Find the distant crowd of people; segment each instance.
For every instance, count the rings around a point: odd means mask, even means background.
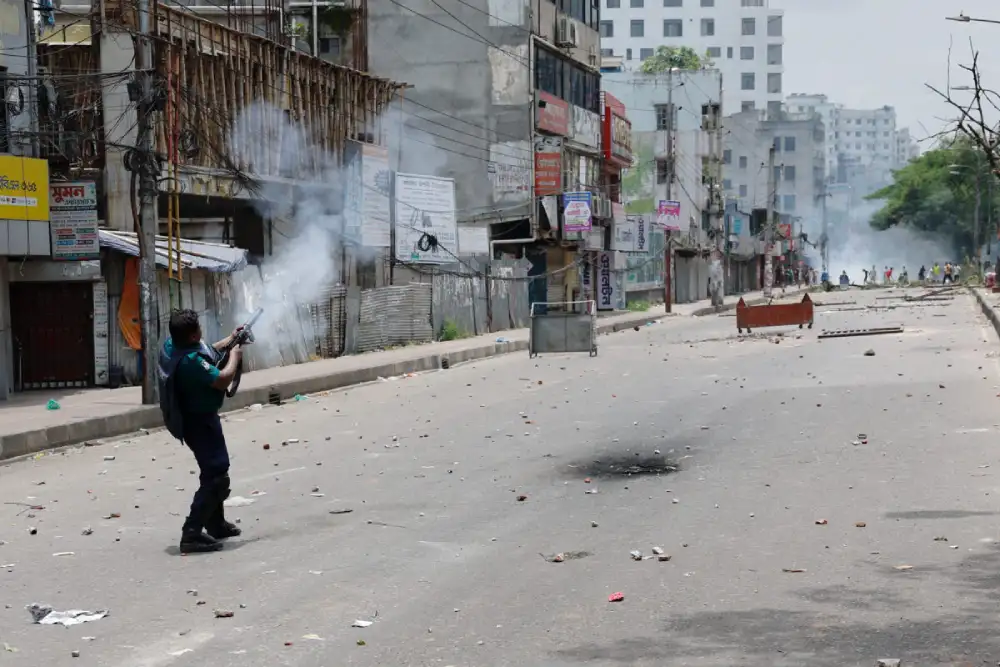
[[[922,283],[936,283],[947,284],[959,281],[961,269],[958,263],[945,262],[943,266],[936,261],[929,269],[925,266],[921,266],[917,275],[917,282]],[[886,265],[881,273],[881,285],[906,285],[910,282],[907,269],[904,265],[897,275],[894,268]],[[874,265],[869,269],[863,269],[864,275],[861,285],[878,285],[880,276]],[[846,288],[852,284],[851,279],[846,270],[843,270],[839,278],[839,287]]]

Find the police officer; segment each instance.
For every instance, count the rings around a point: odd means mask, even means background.
[[[160,379],[161,407],[168,430],[183,441],[193,452],[200,470],[200,485],[194,495],[189,514],[183,525],[180,546],[181,553],[197,553],[217,551],[223,548],[222,540],[240,535],[242,530],[224,518],[223,502],[230,495],[229,457],[219,414],[228,387],[236,374],[242,353],[239,345],[233,349],[225,366],[220,369],[216,367],[222,350],[239,331],[209,347],[204,343],[197,313],[189,309],[172,312],[169,323],[170,337],[165,343],[160,356]]]

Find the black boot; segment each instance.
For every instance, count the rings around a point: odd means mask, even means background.
[[[233,523],[226,521],[222,504],[220,503],[217,509],[212,515],[210,520],[206,525],[206,531],[213,539],[220,540],[240,536],[242,533],[241,529]]]
[[[185,554],[190,553],[207,553],[219,551],[223,548],[224,544],[202,531],[193,531],[183,530],[179,547],[181,552]]]

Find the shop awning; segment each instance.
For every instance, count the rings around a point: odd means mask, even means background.
[[[231,273],[245,268],[247,264],[247,250],[220,244],[182,239],[174,241],[180,243],[180,252],[181,266],[186,269],[193,269],[219,273]],[[99,229],[99,243],[102,248],[108,248],[135,257],[139,257],[139,251],[136,234],[132,233]],[[155,236],[156,262],[158,267],[168,268],[168,254],[167,237]]]

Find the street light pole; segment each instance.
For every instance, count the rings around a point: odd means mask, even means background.
[[[957,16],[953,17],[945,17],[946,20],[965,23],[975,22],[996,24],[1000,24],[1000,20],[984,19],[970,17],[961,13]]]

